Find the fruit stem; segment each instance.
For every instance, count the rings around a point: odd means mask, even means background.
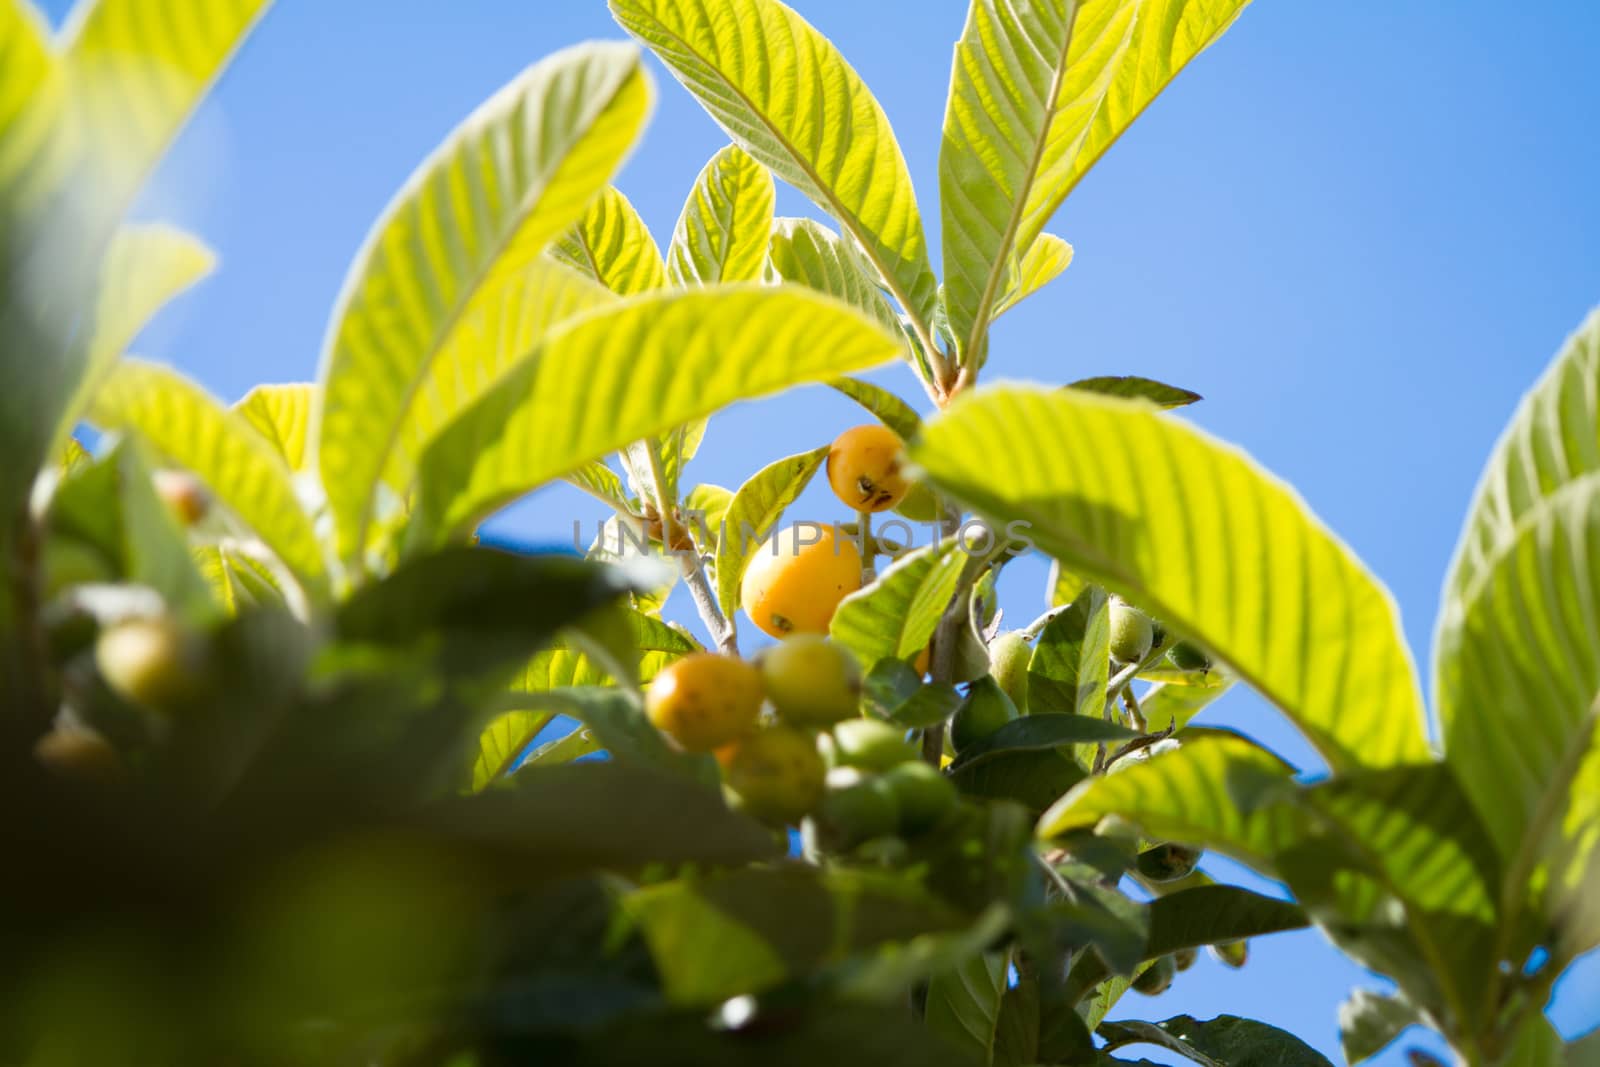
[[[736,626],[723,614],[706,576],[699,548],[690,534],[691,549],[679,550],[672,547],[683,543],[684,532],[678,521],[677,501],[666,490],[667,482],[660,458],[659,441],[652,436],[643,442],[648,458],[653,493],[657,510],[661,517],[663,550],[676,557],[698,613],[719,650],[727,655],[738,656]]]
[[[864,588],[876,579],[875,560],[875,547],[872,534],[872,512],[862,510],[857,512],[858,518],[862,565],[861,570],[861,583]]]

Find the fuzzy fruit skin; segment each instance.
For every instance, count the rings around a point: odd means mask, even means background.
[[[895,796],[898,807],[900,833],[907,835],[919,834],[937,825],[958,802],[958,790],[952,782],[932,766],[919,760],[899,764],[883,774],[883,778]]]
[[[759,820],[773,826],[794,825],[817,807],[823,797],[826,769],[811,736],[799,730],[783,726],[775,726],[737,740],[717,753],[723,764],[726,784],[736,795],[741,808]]]
[[[58,728],[41,737],[35,745],[34,754],[38,762],[53,772],[68,778],[104,784],[121,780],[125,769],[121,758],[113,747],[99,734],[86,730]]]
[[[1143,612],[1119,599],[1113,599],[1109,605],[1110,649],[1112,657],[1121,663],[1136,663],[1149,654],[1154,641],[1154,627],[1151,619]]]
[[[99,672],[111,689],[128,701],[152,711],[170,712],[192,699],[200,687],[199,656],[194,639],[173,618],[159,617],[126,620],[103,630],[96,641],[95,658]]]
[[[901,818],[895,791],[882,776],[866,774],[855,768],[837,768],[827,774],[827,788],[819,809],[819,818],[825,835],[839,846],[847,848],[862,842],[896,833]]]
[[[1169,650],[1168,657],[1178,669],[1186,671],[1208,671],[1211,665],[1209,656],[1197,646],[1188,642],[1180,642]]]
[[[186,472],[173,470],[158,470],[151,476],[157,496],[165,503],[184,526],[192,526],[201,521],[210,510],[211,498],[209,493],[198,479]]]
[[[673,662],[653,679],[646,700],[646,712],[652,723],[688,752],[708,752],[755,731],[763,696],[760,675],[755,667],[736,658],[700,651]]]
[[[874,771],[886,771],[898,765],[918,758],[918,751],[905,737],[905,732],[902,728],[872,719],[853,719],[837,724],[833,733],[835,759],[839,765]]]
[[[1156,845],[1138,854],[1136,865],[1140,874],[1154,882],[1170,882],[1186,877],[1195,870],[1203,851],[1189,846],[1169,842]]]
[[[802,532],[808,536],[817,532],[813,527],[790,527],[780,530],[753,553],[741,585],[741,606],[755,625],[769,635],[780,639],[794,633],[826,634],[836,608],[845,597],[861,588],[862,559],[856,543],[830,527],[822,528],[818,542],[799,545]]]
[[[1010,631],[996,636],[989,646],[991,674],[1002,690],[1011,700],[1020,714],[1027,715],[1028,671],[1033,649],[1019,631]]]
[[[825,727],[857,715],[863,682],[859,664],[851,652],[817,634],[795,634],[762,653],[758,662],[767,697],[782,720],[796,726]]]
[[[972,683],[965,698],[952,719],[950,737],[958,753],[991,735],[1018,716],[1017,708],[993,678],[986,676]]]
[[[839,435],[832,444],[827,460],[827,471],[830,485],[841,502],[855,511],[879,512],[892,508],[902,501],[911,487],[901,472],[904,455],[904,444],[897,434],[882,424],[873,423],[852,428]]]
[[[1156,996],[1164,992],[1173,984],[1177,971],[1177,966],[1171,955],[1159,958],[1133,980],[1131,988],[1140,993],[1149,996]]]

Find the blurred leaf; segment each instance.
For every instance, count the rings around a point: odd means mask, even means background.
[[[895,341],[842,305],[798,290],[735,286],[644,295],[584,318],[554,333],[539,350],[465,412],[432,443],[422,461],[415,537],[422,543],[464,530],[523,493],[612,450],[707,415],[731,403],[881,363],[894,355]]]
[[[1141,736],[1138,732],[1098,717],[1044,714],[1019,718],[1005,724],[994,733],[963,748],[953,766],[956,771],[1014,752],[1061,749],[1073,745],[1128,741]]]
[[[115,365],[94,397],[90,418],[103,429],[134,431],[167,459],[191,472],[283,562],[313,597],[325,595],[327,588],[326,566],[310,520],[297,501],[287,465],[240,414],[224,407],[194,383],[159,365],[125,360]]]
[[[317,396],[317,387],[310,383],[258,384],[236,404],[235,408],[275,449],[292,471],[299,473],[310,469],[311,456],[307,448]]]
[[[609,0],[616,21],[654,51],[735,142],[837,219],[860,245],[894,295],[912,316],[925,323],[932,321],[936,290],[910,176],[882,107],[829,40],[788,7],[773,0],[704,0],[688,9],[670,0]]]
[[[417,171],[371,232],[366,247],[353,264],[334,317],[324,362],[318,458],[342,556],[355,557],[364,549],[377,483],[388,471],[403,489],[420,451],[435,431],[494,385],[555,322],[600,303],[605,293],[565,266],[540,255],[547,245],[576,222],[629,151],[647,117],[653,94],[636,48],[594,41],[555,54],[532,66],[480,107]]]
[[[1024,1067],[1041,1061],[1040,1036],[1040,995],[1038,979],[1023,974],[1015,984],[1006,990],[1002,999],[999,1022],[996,1028],[993,1061],[995,1067]]]
[[[284,607],[285,598],[277,578],[268,566],[234,543],[220,542],[213,545],[202,546],[194,550],[196,564],[217,599],[230,614],[236,615],[243,611],[259,607]]]
[[[1028,703],[1031,714],[1058,712],[1099,720],[1104,718],[1109,669],[1109,618],[1105,591],[1096,586],[1085,588],[1069,606],[1051,619],[1037,641],[1028,668]]]
[[[913,693],[890,711],[889,716],[893,721],[912,729],[923,729],[945,721],[955,712],[962,702],[962,696],[952,684],[935,682],[918,686]]]
[[[1422,1022],[1417,1010],[1404,999],[1357,988],[1339,1008],[1339,1023],[1342,1050],[1348,1064],[1352,1067],[1374,1056],[1388,1046],[1408,1027]]]
[[[841,378],[829,383],[835,389],[856,401],[904,439],[908,439],[917,433],[921,424],[920,416],[908,404],[892,393],[864,380],[849,378]]]
[[[1047,591],[1046,600],[1048,608],[1063,607],[1073,602],[1089,584],[1071,571],[1062,567],[1059,561],[1052,559],[1047,582]]]
[[[777,526],[784,512],[800,495],[827,458],[829,448],[824,446],[808,452],[783,458],[768,465],[740,486],[728,505],[718,530],[715,565],[718,600],[725,615],[731,619],[739,606],[742,581],[751,558]]]
[[[1204,398],[1199,394],[1189,390],[1171,386],[1146,378],[1135,376],[1102,376],[1082,379],[1069,384],[1067,388],[1108,396],[1147,400],[1164,409],[1179,408],[1199,401]]]
[[[1309,738],[1335,771],[1422,761],[1429,755],[1415,675],[1391,597],[1310,513],[1295,494],[1237,451],[1141,404],[1072,391],[1002,385],[963,398],[925,426],[910,455],[935,484],[999,525],[1021,519],[1041,550],[1146,608],[1170,627],[1201,640],[1228,668],[1282,709]],[[1075,454],[1114,457],[1117,470],[1056,461]],[[1008,457],[1002,470],[992,458]]]
[[[933,975],[959,967],[982,953],[1004,936],[1011,920],[1009,909],[997,904],[982,913],[971,925],[953,932],[922,934],[898,944],[885,944],[872,954],[852,958],[831,969],[828,982],[844,996],[884,1000],[905,995]]]
[[[31,2],[7,0],[0,4],[0,55],[7,57],[3,76],[0,80],[0,271],[9,272],[13,259],[24,251],[14,244],[31,211],[59,174],[46,158],[60,125],[58,119],[66,94],[66,69],[52,47],[49,24]]]
[[[962,358],[982,362],[981,346],[988,325],[1024,255],[1071,189],[1071,168],[1132,37],[1138,0],[1098,0],[1019,4],[1005,0],[979,0],[971,5],[966,25],[955,50],[939,164],[944,256],[944,305]]]
[[[648,228],[626,196],[613,186],[608,186],[592,201],[578,223],[552,246],[552,254],[562,262],[621,296],[634,295],[664,286],[667,280],[665,267],[659,250]]]
[[[999,299],[991,316],[991,322],[1037,291],[1064,272],[1071,263],[1074,252],[1073,247],[1063,239],[1047,233],[1041,233],[1028,248],[1008,279],[1003,296]]]
[[[618,511],[630,511],[631,507],[627,493],[616,473],[603,460],[592,460],[577,467],[563,476],[565,480]]]
[[[979,915],[997,903],[1017,908],[1032,900],[1032,889],[1036,884],[1032,815],[1019,804],[1003,801],[963,804],[939,826],[937,833],[924,834],[909,843],[909,866],[925,866],[924,886],[931,892],[970,915]]]
[[[892,718],[896,709],[914,696],[922,687],[922,678],[907,661],[894,657],[880,659],[868,671],[863,683],[862,702],[864,710],[878,718]]]
[[[933,976],[928,985],[924,1017],[929,1028],[954,1045],[967,1051],[976,1062],[987,1065],[993,1061],[996,1034],[1007,984],[1008,959],[1005,954],[990,952],[978,955],[960,966]]]
[[[861,951],[933,931],[956,929],[960,923],[948,909],[899,877],[865,872],[823,871],[801,865],[787,864],[767,869],[746,869],[704,878],[679,880],[637,890],[625,898],[624,908],[642,928],[652,950],[667,996],[676,1003],[709,1005],[739,994],[758,993]]]
[[[863,663],[872,663],[890,657],[906,659],[917,655],[930,642],[961,578],[969,558],[954,538],[905,554],[880,573],[874,582],[845,598],[839,605],[830,624],[831,639],[855,652]]]
[[[1022,805],[1035,817],[1043,812],[1086,778],[1086,772],[1071,756],[1056,749],[1021,749],[1001,752],[981,761],[952,767],[950,777],[967,796],[1012,800]]]
[[[551,646],[535,654],[510,687],[516,691],[533,692],[566,687],[617,684],[617,680],[605,664],[597,662],[564,636],[558,636]],[[641,611],[631,610],[626,613],[637,655],[637,671],[641,682],[647,682],[672,661],[686,654],[701,650],[700,645],[681,630]]]
[[[668,255],[667,274],[674,284],[682,286],[763,280],[776,191],[769,171],[738,146],[732,144],[718,152],[701,171],[677,221]]]
[[[528,695],[529,702],[576,718],[586,726],[598,743],[620,764],[646,766],[659,771],[683,776],[715,791],[720,783],[720,775],[713,757],[708,754],[686,753],[672,746],[648,719],[637,697],[622,690],[591,687],[578,687]]]
[[[470,788],[472,792],[481,792],[511,770],[532,741],[554,718],[554,712],[517,710],[499,715],[484,729],[479,738],[478,750],[473,763]]]
[[[1188,1016],[1178,1016],[1156,1024],[1132,1021],[1100,1024],[1099,1033],[1107,1039],[1106,1049],[1114,1049],[1130,1044],[1150,1043],[1164,1047],[1206,1067],[1333,1067],[1327,1059],[1300,1040],[1287,1032],[1258,1021],[1223,1015],[1203,1022]]]
[[[780,218],[774,221],[768,253],[772,266],[784,281],[805,286],[839,299],[861,311],[890,331],[900,331],[900,319],[876,279],[876,271],[853,246],[832,229],[812,219]]]
[[[1059,945],[1071,951],[1090,946],[1109,973],[1128,976],[1144,961],[1150,921],[1147,907],[1130,899],[1118,889],[1084,877],[1071,881],[1072,897],[1047,905],[1046,919]]]

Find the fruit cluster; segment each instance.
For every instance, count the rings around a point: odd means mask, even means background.
[[[683,657],[656,675],[646,696],[646,710],[651,722],[684,751],[715,753],[734,804],[770,826],[794,826],[810,815],[821,837],[836,847],[848,847],[879,836],[916,834],[936,825],[957,801],[956,787],[937,770],[921,761],[903,729],[859,716],[861,671],[852,653],[817,634],[798,633],[763,651],[753,662],[708,652]]]

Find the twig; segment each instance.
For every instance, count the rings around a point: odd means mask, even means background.
[[[1122,701],[1128,713],[1130,727],[1143,733],[1148,732],[1148,725],[1139,704],[1138,700],[1131,687],[1125,687],[1122,691]]]
[[[875,561],[876,548],[872,532],[872,511],[858,510],[858,530],[861,546],[862,565],[861,572],[861,583],[864,588],[876,579]]]
[[[724,615],[710,586],[698,550],[690,539],[690,549],[681,550],[675,546],[683,543],[684,532],[678,520],[676,500],[666,492],[666,480],[659,456],[658,442],[652,438],[644,442],[649,464],[655,502],[662,521],[662,539],[667,552],[677,557],[687,586],[701,618],[719,650],[728,655],[738,655],[737,637],[735,625]]]

